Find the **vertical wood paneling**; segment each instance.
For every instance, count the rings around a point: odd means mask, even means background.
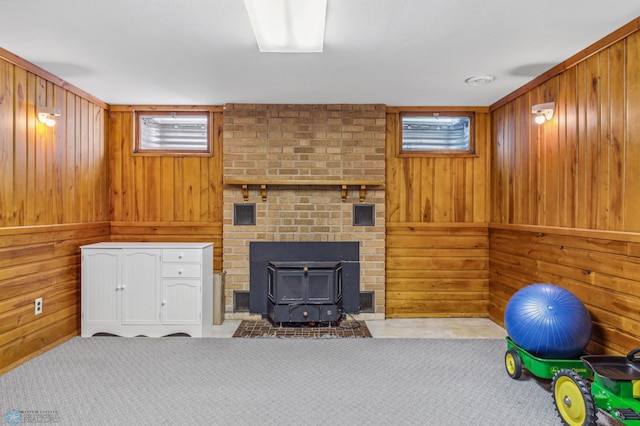
[[[0,223],[13,225],[13,211],[14,201],[13,197],[14,193],[13,188],[14,177],[13,170],[14,146],[13,134],[14,130],[13,121],[13,96],[14,82],[13,67],[5,62],[1,62],[0,65],[0,163]]]
[[[79,149],[78,153],[79,159],[79,169],[81,178],[80,185],[81,190],[80,191],[81,197],[79,200],[79,204],[80,220],[83,221],[89,217],[89,199],[90,195],[87,189],[90,187],[89,176],[89,149],[88,130],[89,124],[88,102],[82,98],[79,103]]]
[[[27,88],[26,88],[28,103],[32,106],[28,109],[27,120],[24,124],[26,128],[27,136],[27,163],[23,164],[26,177],[27,187],[25,220],[23,226],[36,223],[36,208],[37,192],[36,183],[38,173],[36,163],[36,153],[38,121],[36,114],[36,76],[28,72],[27,79]]]
[[[559,122],[560,129],[564,128],[565,151],[566,153],[565,169],[566,183],[564,200],[564,204],[562,208],[563,219],[561,223],[562,227],[576,227],[578,211],[576,207],[578,204],[578,154],[577,125],[578,121],[577,108],[577,70],[574,66],[563,75],[564,81],[560,86],[565,87],[565,102],[563,108],[563,120]]]
[[[145,201],[146,189],[144,184],[145,170],[144,157],[133,157],[132,160],[132,169],[131,167],[132,174],[131,178],[133,183],[132,187],[133,211],[131,215],[135,221],[140,221],[144,217],[145,207]]]
[[[109,112],[108,129],[109,127],[108,136],[109,140],[108,147],[108,158],[109,180],[108,184],[109,192],[109,205],[110,217],[124,218],[123,207],[123,190],[122,185],[123,181],[122,168],[123,161],[122,156],[122,139],[124,118],[121,116],[125,113],[119,112]]]
[[[160,166],[161,162],[161,157],[146,157],[144,164],[144,188],[143,192],[144,198],[144,217],[151,221],[157,221],[161,220],[159,217],[163,209],[161,195],[160,181],[162,174]]]
[[[66,173],[68,169],[66,152],[67,148],[67,135],[66,122],[65,117],[58,117],[54,132],[52,157],[53,161],[53,174],[52,178],[53,192],[53,201],[52,205],[54,217],[54,223],[64,223],[64,212],[67,207],[66,202],[70,195],[66,191],[67,182],[66,181]],[[66,111],[66,91],[60,87],[53,86],[53,105],[61,111]]]
[[[399,121],[398,112],[387,113],[386,183],[387,193],[387,222],[482,222],[486,220],[488,168],[487,170],[488,140],[490,133],[490,118],[488,113],[476,112],[476,157],[398,157],[396,151]]]
[[[29,154],[28,149],[28,127],[29,119],[28,112],[29,106],[27,78],[28,75],[25,69],[14,67],[15,84],[14,95],[14,117],[16,125],[14,135],[14,152],[13,161],[15,165],[23,165],[25,167],[28,163]],[[9,221],[5,224],[8,226],[24,226],[26,223],[26,213],[28,194],[28,180],[25,173],[21,179],[17,179],[14,183],[13,216],[13,222]],[[12,172],[16,175],[15,167],[8,167]]]
[[[60,121],[64,120],[66,128],[66,145],[65,158],[67,167],[65,169],[65,178],[66,186],[64,190],[66,196],[65,207],[63,213],[63,223],[69,223],[75,221],[78,207],[78,201],[75,195],[77,190],[76,183],[79,182],[79,174],[77,169],[76,156],[77,143],[76,126],[76,117],[75,113],[76,105],[76,95],[67,92],[66,101],[66,106],[64,116]]]
[[[505,172],[508,176],[506,187],[506,196],[508,201],[506,207],[508,220],[511,224],[513,222],[515,195],[516,179],[514,167],[509,167]],[[516,144],[504,144],[504,159],[506,160],[506,164],[514,164],[519,146]],[[515,132],[516,125],[508,127],[505,136],[508,140],[514,140]],[[512,111],[515,105],[511,105],[509,107]],[[509,116],[513,116],[513,114],[509,114]]]
[[[98,207],[107,205],[105,141],[104,123],[97,123],[90,133],[80,131],[79,97],[68,90],[27,69],[0,58],[0,318],[0,373],[71,336],[78,334],[80,309],[79,296],[79,246],[86,243],[109,240],[108,212]],[[57,107],[62,112],[55,127],[50,128],[39,122],[36,113],[39,106]],[[43,296],[44,312],[36,317],[33,311],[33,299]],[[100,115],[105,106],[83,100],[84,104]],[[84,146],[92,148],[93,155],[84,158]],[[79,170],[81,158],[83,169]],[[97,181],[96,176],[105,176]]]
[[[160,174],[161,180],[161,188],[160,199],[164,204],[160,210],[161,218],[162,221],[172,221],[174,218],[173,212],[174,200],[174,169],[175,159],[164,157],[161,160],[162,173]]]
[[[638,35],[634,33],[627,38],[586,59],[521,96],[492,111],[493,126],[493,148],[491,172],[492,192],[492,221],[496,223],[528,224],[630,232],[640,232],[640,221],[635,218],[638,208],[628,208],[627,203],[639,208],[640,187],[630,183],[639,181],[635,152],[635,141],[632,137],[637,122],[632,114],[638,110],[638,72],[637,45]],[[534,124],[531,112],[532,104],[556,101],[556,111],[552,120],[541,125]]]
[[[541,144],[544,148],[543,155],[545,165],[544,170],[544,185],[541,193],[545,194],[544,201],[544,206],[545,212],[544,221],[547,225],[554,226],[559,226],[560,185],[559,174],[559,160],[558,137],[557,127],[558,117],[551,121],[548,126],[538,126],[542,139]],[[558,79],[557,77],[545,83],[540,99],[558,99],[557,83]]]
[[[598,111],[598,132],[597,137],[598,143],[597,156],[595,160],[597,163],[597,195],[598,204],[596,218],[596,225],[597,229],[607,229],[609,221],[609,187],[610,177],[609,132],[610,112],[609,108],[610,96],[609,48],[598,55],[599,69],[598,81],[599,85],[598,96],[599,100]]]
[[[184,160],[185,170],[184,168],[183,185],[184,197],[185,201],[184,205],[183,220],[190,221],[198,221],[200,217],[200,203],[201,199],[200,182],[200,159],[196,157],[186,157]]]
[[[505,144],[503,133],[506,126],[505,119],[506,112],[506,107],[498,110],[492,114],[494,123],[493,130],[493,135],[492,166],[495,170],[491,175],[492,180],[491,185],[492,190],[491,193],[491,222],[505,220],[505,212],[504,210],[506,197],[503,185],[505,181],[503,174],[507,172],[506,166],[503,160],[503,148]]]
[[[638,167],[638,159],[640,159],[640,118],[640,34],[636,33],[626,40],[625,75],[626,98],[624,115],[626,119],[626,130],[624,158],[621,162],[624,166],[624,192],[622,196],[624,201],[623,220],[625,230],[640,232],[640,194],[636,191],[640,191],[640,167]]]
[[[586,166],[587,162],[587,140],[586,136],[587,132],[586,126],[587,108],[585,108],[586,102],[586,89],[587,85],[586,62],[582,62],[575,67],[577,70],[577,101],[576,105],[577,113],[577,137],[576,141],[577,149],[577,160],[576,164],[577,170],[577,185],[576,228],[588,228],[588,215],[586,211],[587,201],[590,197],[588,189],[589,174]]]
[[[158,241],[164,238],[170,241],[214,241],[214,269],[222,270],[222,163],[221,131],[223,112],[211,112],[211,129],[213,156],[147,155],[133,155],[135,111],[128,107],[112,107],[109,117],[109,146],[110,204],[113,238],[120,240],[150,240]]]
[[[135,204],[134,199],[135,195],[133,167],[133,163],[131,153],[132,149],[133,125],[133,114],[127,114],[122,116],[123,120],[121,131],[117,142],[120,144],[121,161],[121,165],[114,166],[121,169],[122,179],[120,183],[122,189],[120,194],[120,198],[115,198],[113,203],[121,203],[122,216],[112,216],[111,220],[132,221],[138,220],[134,215],[135,209]]]
[[[36,130],[35,163],[35,196],[36,200],[35,205],[35,225],[39,225],[46,224],[47,211],[50,210],[47,198],[48,193],[47,188],[47,177],[49,173],[50,164],[47,160],[47,154],[50,137],[52,129],[38,123]],[[36,79],[36,111],[38,106],[47,105],[46,96],[46,81],[38,76]]]
[[[514,105],[514,141],[518,141],[514,144],[513,167],[509,170],[513,180],[513,192],[510,193],[510,199],[508,204],[510,210],[509,217],[511,217],[510,223],[522,221],[529,212],[529,207],[530,201],[528,197],[517,198],[515,194],[521,193],[528,187],[528,183],[530,179],[528,162],[530,155],[530,145],[527,137],[529,129],[528,122],[523,123],[522,118],[526,116],[521,112],[527,109],[528,105],[528,100],[524,95],[515,100]]]
[[[103,109],[97,109],[97,113],[99,116],[99,124],[95,129],[95,136],[97,141],[98,136],[102,136],[104,142],[99,144],[100,151],[101,165],[99,174],[100,178],[100,187],[103,191],[103,195],[100,199],[100,208],[98,216],[101,217],[110,217],[109,190],[109,177],[108,172],[109,168],[108,147],[107,149],[108,140],[107,117],[107,112]]]
[[[484,224],[488,219],[489,193],[488,189],[489,139],[491,135],[490,115],[482,112],[476,112],[476,157],[398,157],[396,153],[399,121],[398,112],[388,112],[386,127],[386,179],[385,183],[386,205],[386,302],[385,312],[388,317],[486,316],[488,289],[487,232]],[[503,153],[499,152],[494,154],[499,158]]]
[[[566,132],[561,130],[566,126],[566,83],[564,76],[555,77],[557,94],[556,109],[557,119],[556,123],[557,127],[556,133],[557,141],[557,164],[558,186],[557,226],[566,226],[568,208],[567,199],[572,197],[567,192],[568,181],[570,178],[567,173],[569,166],[568,150],[566,136]]]
[[[585,106],[586,112],[586,161],[585,168],[587,175],[587,204],[584,211],[587,216],[587,227],[590,229],[597,229],[598,209],[599,194],[598,187],[599,174],[598,165],[599,143],[599,125],[598,121],[600,82],[598,77],[599,69],[599,57],[596,55],[587,59],[586,63],[587,71],[586,99],[587,103]]]
[[[184,208],[184,200],[183,179],[184,169],[182,156],[174,159],[174,180],[172,183],[173,193],[173,205],[165,207],[167,208],[171,207],[173,212],[172,220],[177,221],[184,220],[183,214]]]
[[[451,167],[452,159],[448,158],[433,159],[434,163],[434,169],[433,167],[435,181],[431,188],[427,188],[426,191],[433,190],[433,222],[449,222],[453,221],[452,199],[454,198],[453,189],[453,183],[451,179]]]
[[[489,316],[500,323],[506,304],[516,290],[534,282],[549,282],[560,285],[574,292],[588,307],[595,327],[590,349],[597,353],[625,353],[637,345],[640,317],[637,310],[639,293],[640,273],[637,245],[640,238],[640,174],[638,164],[640,157],[640,33],[636,32],[603,49],[492,111],[494,125],[493,160],[491,171],[493,213],[490,228],[490,295]],[[530,124],[530,137],[516,128],[530,113],[530,105],[545,101],[556,101],[555,119],[540,126]],[[517,149],[530,142],[532,155],[528,158],[507,156],[509,149]],[[510,183],[510,177],[519,175],[529,177],[512,192],[503,191]],[[533,215],[525,214],[527,202],[521,200],[533,200]],[[518,103],[528,95],[531,102],[519,109]],[[511,206],[524,212],[510,215]],[[516,130],[512,139],[512,127]]]
[[[610,99],[608,107],[609,111],[609,129],[608,133],[609,145],[609,158],[608,167],[610,171],[608,185],[610,189],[609,194],[609,212],[608,229],[615,230],[624,229],[624,223],[623,216],[624,212],[623,195],[625,191],[624,184],[624,170],[623,157],[626,145],[625,130],[625,104],[626,100],[625,87],[625,41],[610,47],[609,65],[610,73],[609,83]]]
[[[469,186],[466,191],[474,195],[466,200],[472,204],[470,211],[470,215],[466,217],[468,222],[486,222],[490,216],[490,177],[489,173],[491,161],[491,143],[490,145],[492,127],[491,122],[491,116],[488,114],[477,114],[476,117],[478,141],[484,141],[476,146],[476,150],[480,163],[477,168],[473,162],[467,162],[468,167],[474,170],[470,173],[473,177],[473,187]]]
[[[44,187],[44,195],[45,203],[43,206],[43,216],[45,220],[42,224],[52,223],[57,223],[57,214],[54,203],[54,193],[55,189],[54,182],[54,176],[55,164],[54,153],[56,129],[52,127],[40,126],[45,128],[46,133],[46,137],[43,141],[43,148],[46,165]],[[53,106],[54,102],[54,85],[49,81],[43,80],[45,96],[46,100],[44,105]]]

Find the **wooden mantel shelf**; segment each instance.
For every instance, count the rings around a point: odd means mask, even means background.
[[[374,186],[382,186],[384,182],[373,180],[357,180],[325,179],[318,180],[304,179],[296,180],[286,179],[229,179],[224,182],[227,185],[238,185],[242,187],[244,201],[248,201],[248,186],[260,186],[263,201],[267,200],[267,188],[269,185],[274,186],[337,186],[341,187],[342,195],[342,201],[346,201],[347,191],[347,187],[360,187],[360,200],[362,203],[365,199],[366,188]]]

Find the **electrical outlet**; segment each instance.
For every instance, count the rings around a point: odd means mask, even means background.
[[[40,298],[35,299],[35,304],[34,302],[35,308],[35,315],[41,314],[42,312],[42,306],[43,304],[41,296]]]

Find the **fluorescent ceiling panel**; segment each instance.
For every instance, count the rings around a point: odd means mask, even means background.
[[[291,53],[312,52],[323,52],[323,46],[327,4],[327,0],[244,0],[258,45],[260,52],[287,52]]]

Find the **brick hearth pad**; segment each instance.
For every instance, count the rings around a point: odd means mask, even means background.
[[[276,338],[368,338],[372,337],[366,325],[363,321],[359,322],[352,320],[343,320],[336,326],[310,326],[306,325],[282,327],[272,324],[269,320],[264,319],[260,320],[243,320],[232,337],[257,338],[271,337]]]

